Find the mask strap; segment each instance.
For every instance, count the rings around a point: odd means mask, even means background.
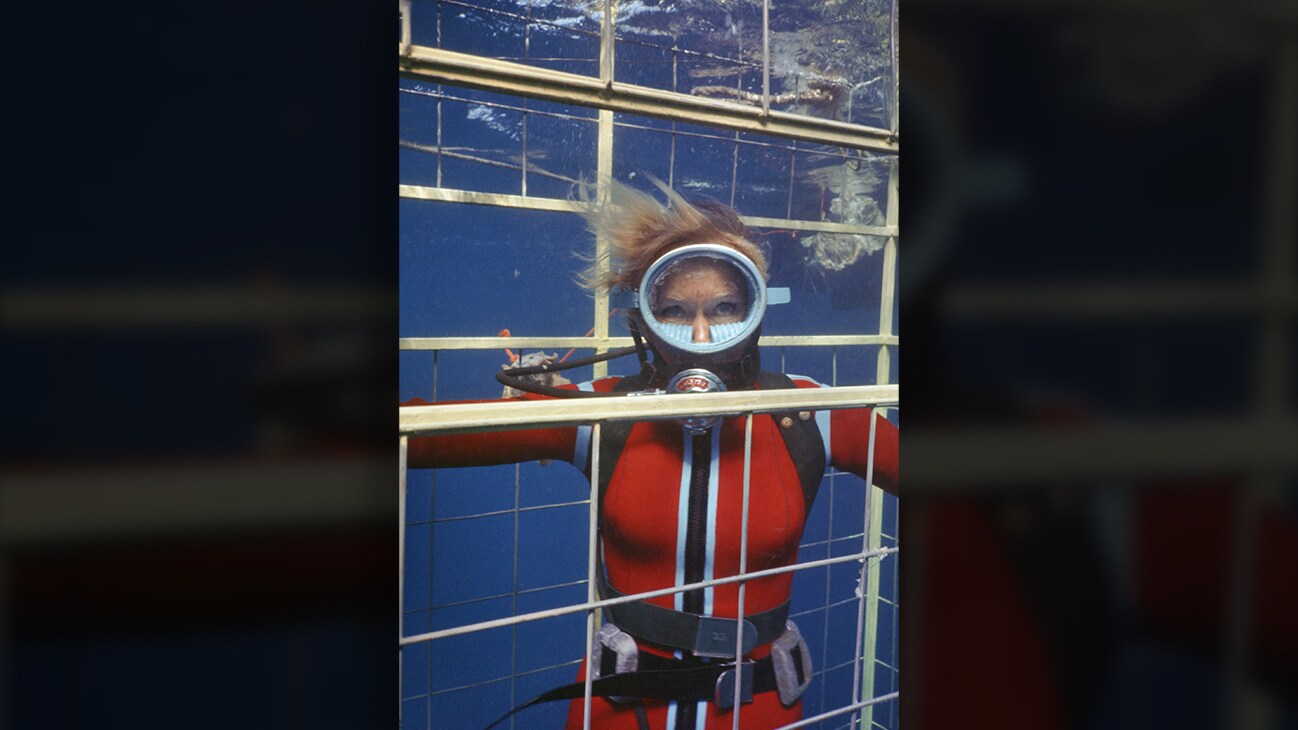
[[[639,324],[636,317],[628,313],[627,322],[630,333],[633,339],[636,352],[640,365],[640,372],[652,381],[657,368],[647,357],[647,347],[639,329]]]

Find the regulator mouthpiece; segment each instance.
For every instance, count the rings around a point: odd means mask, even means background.
[[[700,368],[694,368],[681,371],[668,382],[666,389],[668,394],[685,393],[722,392],[726,391],[724,384],[718,376],[708,370]],[[703,434],[721,422],[722,416],[688,417],[681,422],[687,432],[693,435]]]

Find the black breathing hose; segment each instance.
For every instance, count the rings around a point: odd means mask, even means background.
[[[606,397],[624,397],[625,393],[587,391],[564,389],[541,384],[528,380],[524,376],[562,371],[613,359],[637,352],[639,348],[632,346],[611,350],[605,353],[577,359],[563,364],[543,365],[504,369],[495,373],[496,380],[504,385],[521,391],[561,398]]]

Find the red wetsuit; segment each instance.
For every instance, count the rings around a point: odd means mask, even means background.
[[[603,556],[610,584],[626,595],[739,574],[745,418],[730,418],[701,439],[687,435],[674,420],[634,424],[601,504]],[[797,471],[774,420],[768,415],[754,417],[753,432],[747,572],[794,564],[808,509]],[[566,427],[410,439],[408,457],[410,467],[444,467],[501,464],[547,458],[565,460],[584,470],[588,467],[590,427]],[[866,477],[870,409],[842,409],[815,414],[827,448],[827,463],[838,469]],[[723,617],[737,616],[738,583],[711,587],[690,598],[680,593],[650,599],[663,607]],[[774,691],[755,695],[753,703],[741,705],[741,728],[775,728],[801,719],[801,701],[786,709]],[[881,416],[877,418],[873,482],[895,494],[898,480],[898,431]],[[790,598],[793,572],[747,581],[744,602],[745,616],[775,608]],[[639,728],[633,708],[596,697],[593,702],[591,727],[602,729]],[[676,730],[681,703],[645,700],[650,728]],[[731,728],[732,714],[704,701],[694,711],[707,722],[690,728]],[[690,497],[694,461],[702,456],[709,462],[706,495],[700,490]],[[614,377],[568,387],[609,392],[621,378]],[[567,728],[582,727],[582,701],[571,704]],[[670,651],[641,643],[641,651],[671,657]],[[749,656],[757,660],[769,655],[769,645],[760,645]],[[822,387],[812,380],[791,376],[798,387]],[[423,405],[417,398],[405,405]]]

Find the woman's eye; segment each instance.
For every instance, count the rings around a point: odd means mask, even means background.
[[[657,315],[659,319],[668,320],[676,320],[684,317],[684,311],[682,307],[675,305],[671,305],[659,311]]]
[[[727,301],[720,302],[722,303],[717,304],[714,310],[715,314],[723,317],[732,316],[738,313],[738,307],[736,303]]]

